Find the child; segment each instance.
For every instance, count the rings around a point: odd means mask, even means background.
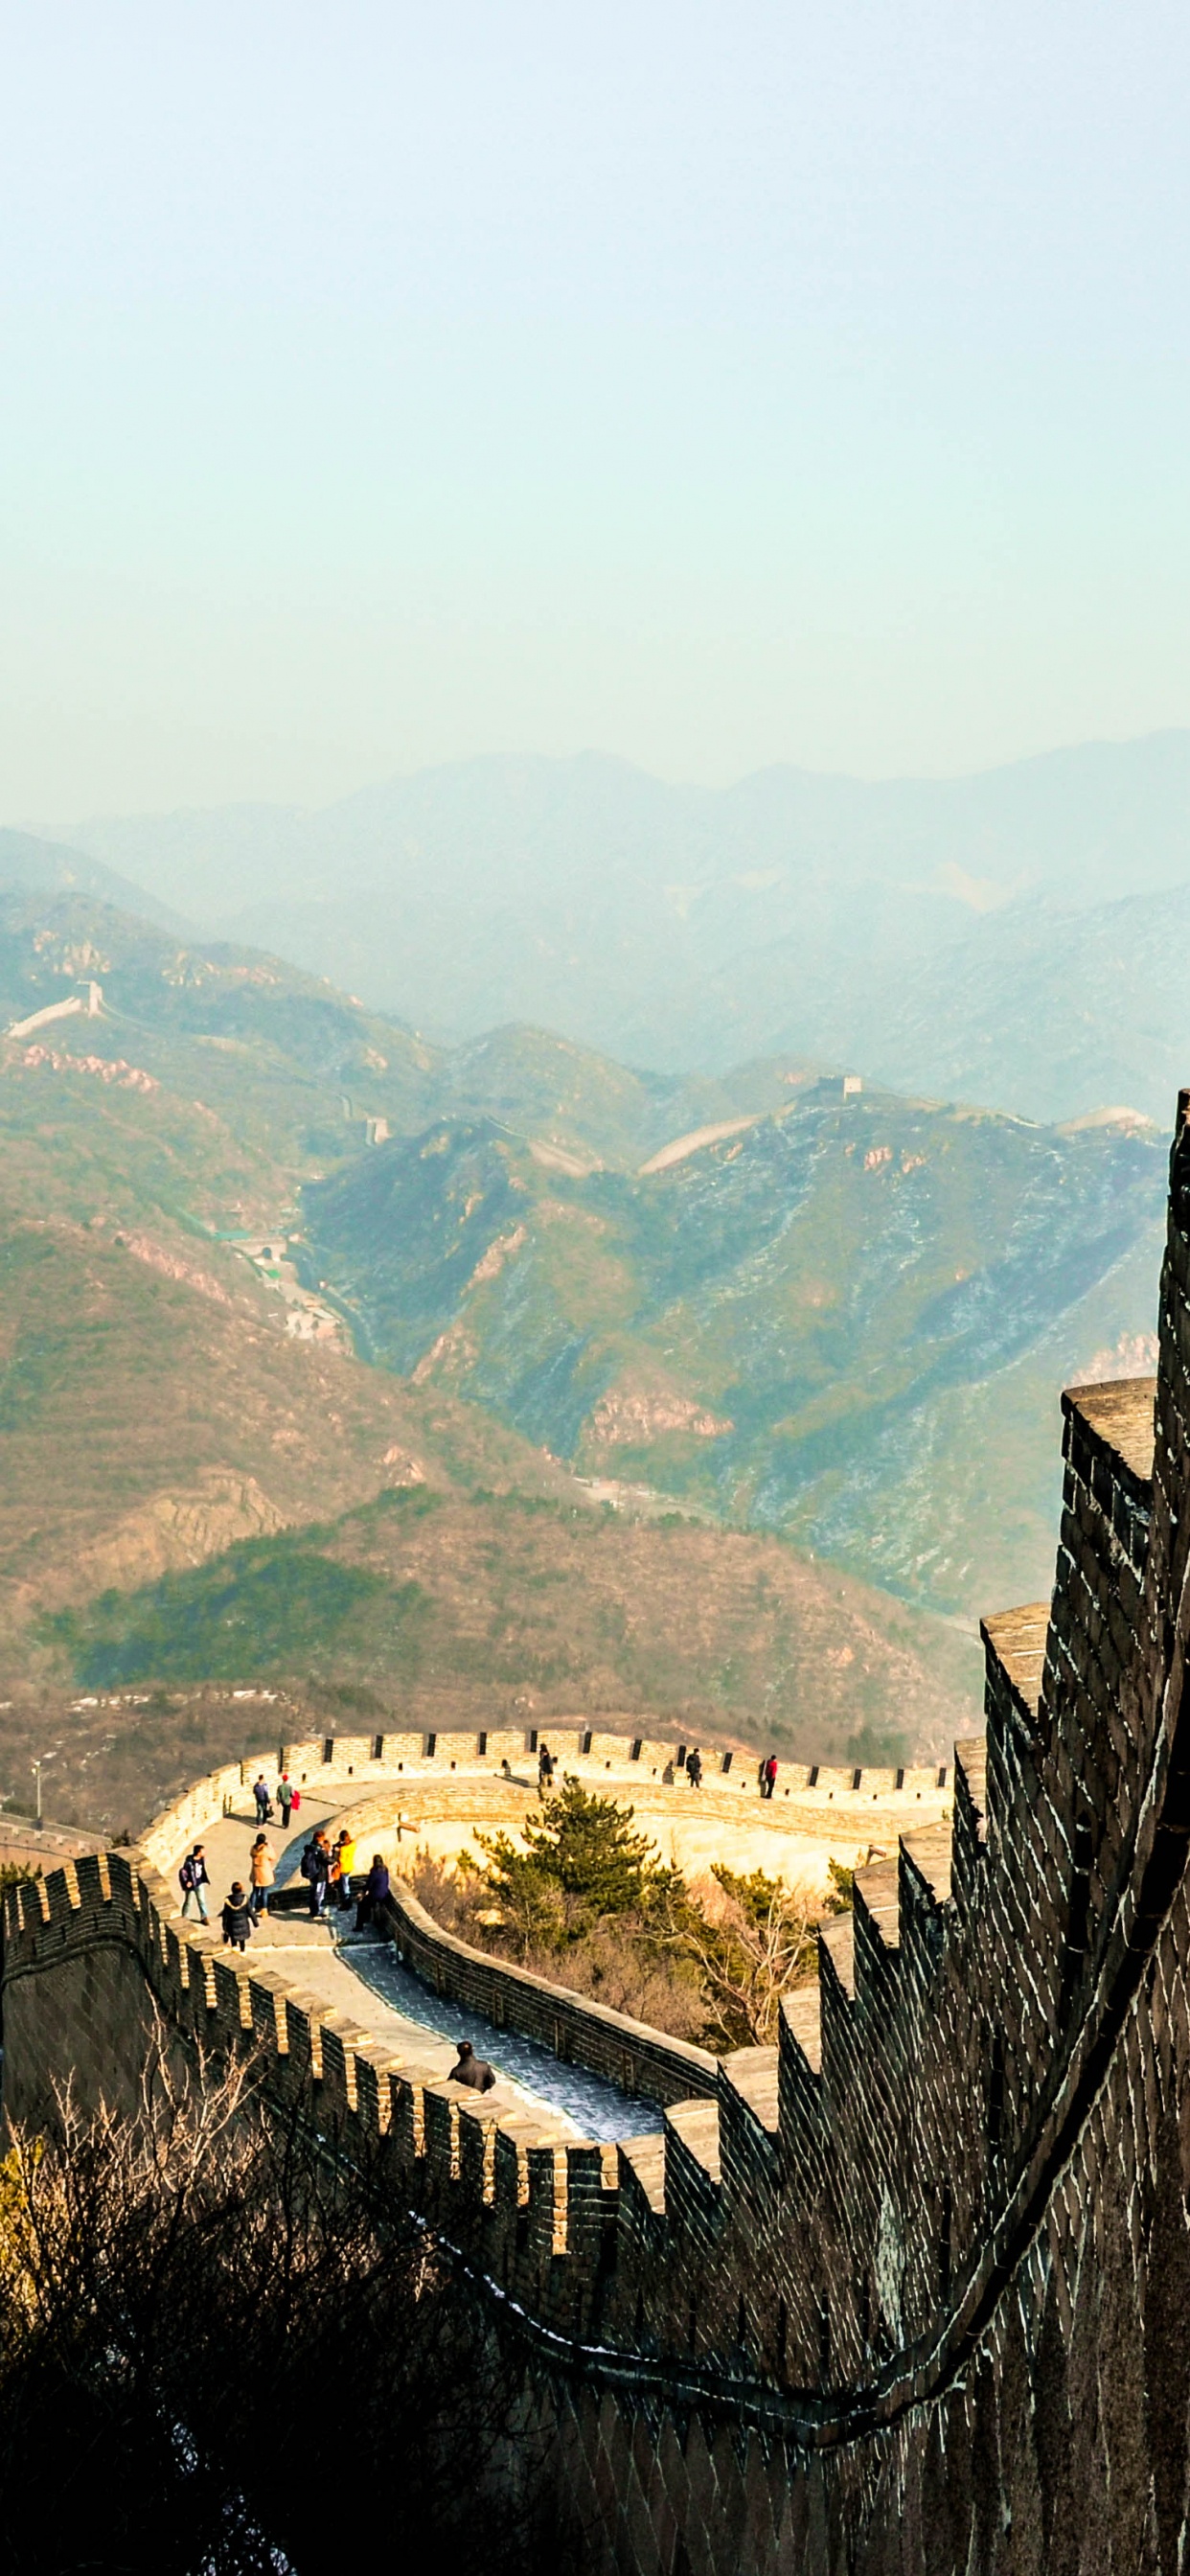
[[[221,1919],[225,1944],[234,1944],[241,1953],[245,1951],[247,1939],[254,1928],[250,1902],[241,1883],[237,1880],[233,1883],[228,1897],[223,1906]]]

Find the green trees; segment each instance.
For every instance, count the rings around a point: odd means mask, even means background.
[[[542,1815],[525,1818],[523,1851],[504,1833],[476,1837],[488,1860],[484,1876],[488,1899],[517,1931],[524,1947],[533,1940],[561,1943],[582,1937],[601,1917],[651,1913],[681,1883],[676,1872],[665,1869],[648,1837],[633,1830],[634,1810],[585,1791],[576,1777],[565,1775],[560,1791],[546,1801]]]
[[[716,1863],[709,1878],[690,1886],[634,1825],[634,1809],[587,1791],[569,1774],[539,1814],[526,1815],[522,1846],[504,1832],[476,1837],[486,1858],[482,1869],[462,1853],[454,1874],[425,1857],[414,1869],[415,1889],[432,1913],[463,1937],[497,1949],[626,2013],[718,2048],[769,2044],[775,2037],[781,1996],[816,1973],[816,1925],[824,1906],[760,1869],[743,1874]]]

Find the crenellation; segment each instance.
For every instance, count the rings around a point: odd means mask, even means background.
[[[356,2049],[367,2042],[370,2035],[347,2016],[334,2011],[323,2011],[319,2032],[322,2066],[322,2115],[332,2120],[357,2111],[357,2072]]]
[[[248,1977],[248,1991],[253,2031],[259,2045],[277,2057],[288,2057],[290,2044],[284,1980],[276,1971],[254,1965]],[[184,1959],[187,1944],[180,1945]]]
[[[457,2092],[440,2080],[431,2080],[422,2087],[425,2171],[422,2185],[440,2202],[451,2197],[446,2187],[459,2179],[458,2105]]]
[[[413,2184],[417,2168],[425,2152],[425,2127],[422,2083],[416,2076],[403,2066],[391,2071],[387,2079],[390,2093],[389,2134],[395,2165]]]
[[[287,2043],[284,2053],[299,2080],[307,2077],[314,2082],[321,2081],[321,2022],[324,2006],[316,1996],[288,1990],[284,1998]]]
[[[500,2118],[495,2137],[495,2206],[509,2217],[527,2210],[529,2198],[528,2144],[538,2133],[528,2118],[517,2115],[505,2115]]]

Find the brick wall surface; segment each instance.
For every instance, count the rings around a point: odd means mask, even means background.
[[[1183,1096],[1173,1154],[1157,1380],[1066,1394],[1065,1489],[1053,1600],[987,1621],[986,1737],[956,1748],[953,1823],[902,1835],[897,1858],[858,1874],[854,1912],[824,1930],[818,1988],[789,2000],[777,2049],[743,2051],[714,2068],[714,2090],[665,2103],[653,2135],[611,2148],[572,2143],[412,2077],[344,2022],[182,1925],[146,1853],[80,1859],[6,1900],[6,2103],[34,2117],[55,2071],[116,2090],[133,2083],[150,2013],[224,2051],[259,2047],[276,2098],[314,2092],[325,2135],[383,2134],[396,2195],[423,2212],[457,2260],[488,2286],[494,2319],[523,2355],[525,2422],[545,2434],[583,2568],[664,2576],[1017,2576],[1181,2576],[1187,2563],[1190,2401],[1190,1705],[1183,1686],[1190,1618],[1190,1156]]]

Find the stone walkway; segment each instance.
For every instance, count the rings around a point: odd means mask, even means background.
[[[382,1942],[351,1934],[354,1916],[344,1911],[316,1921],[303,1911],[264,1916],[248,1945],[248,1954],[292,1978],[295,1986],[349,2017],[418,2080],[441,2080],[457,2062],[454,2040],[440,2031],[443,2016],[498,2068],[498,2085],[483,2098],[495,2113],[535,2117],[543,2136],[615,2138],[660,2127],[656,2107],[637,2102],[517,2034],[495,2029],[473,2014],[464,2018],[429,1994]],[[246,1807],[210,1826],[202,1837],[211,1882],[208,1898],[211,1927],[217,1931],[220,1909],[234,1878],[249,1886],[250,1850],[258,1829],[254,1808]],[[291,1883],[310,1832],[343,1812],[341,1784],[335,1809],[303,1804],[300,1827],[286,1836],[279,1823],[266,1829],[280,1884]],[[180,1851],[172,1864],[176,1891]],[[350,1933],[350,1946],[340,1947],[342,1933]]]

